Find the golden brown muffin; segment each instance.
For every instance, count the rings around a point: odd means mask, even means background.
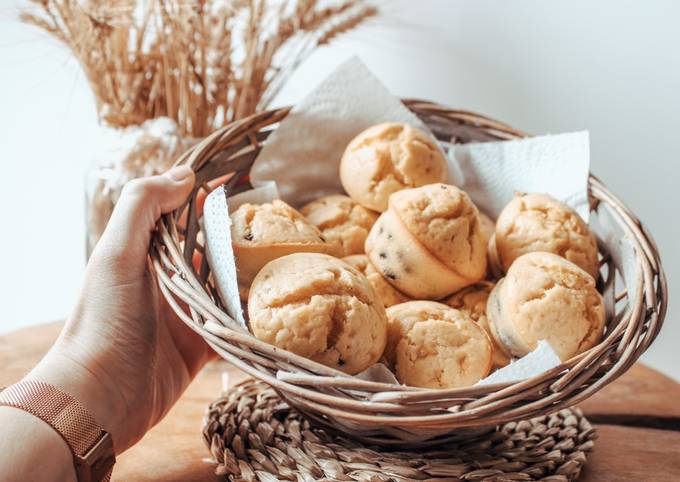
[[[296,252],[318,252],[325,253],[329,251],[329,246],[322,238],[319,230],[308,221],[297,211],[281,200],[275,200],[270,203],[260,204],[244,204],[231,214],[231,233],[240,290],[246,296],[249,287],[259,270],[271,260]]]
[[[480,227],[485,246],[486,244],[487,246],[489,242],[494,233],[495,229],[495,222],[488,216],[480,211],[479,214]]]
[[[322,236],[328,244],[331,250],[329,254],[339,257],[343,257],[363,253],[365,240],[370,229],[377,219],[378,214],[354,202],[346,195],[330,195],[315,200],[302,207],[300,211],[309,221],[321,231]]]
[[[488,242],[487,255],[488,264],[487,269],[488,278],[490,279],[497,280],[501,279],[505,274],[498,256],[498,254],[495,242],[496,241],[495,232],[491,237]]]
[[[346,257],[342,259],[365,275],[368,280],[371,284],[386,308],[396,304],[405,302],[410,300],[407,296],[400,292],[385,280],[372,264],[366,255],[360,254]]]
[[[266,342],[350,374],[359,373],[379,360],[385,348],[387,320],[384,307],[367,279],[356,270],[341,260],[328,255],[312,253],[296,253],[271,261],[258,273],[251,287],[248,302],[248,311],[251,330],[256,337]]]
[[[495,222],[489,217],[480,211],[479,216],[481,230],[485,245],[487,246],[487,270],[485,279],[494,281],[502,277],[503,273],[498,273],[494,271],[494,261],[492,257],[491,246],[490,241],[494,238]]]
[[[516,194],[514,198],[501,212],[496,223],[495,238],[492,243],[496,250],[495,256],[500,267],[506,273],[514,260],[525,253],[541,251],[557,254],[576,264],[597,279],[599,268],[597,242],[587,225],[575,211],[565,204],[545,194]]]
[[[366,242],[366,253],[374,266],[398,290],[415,299],[438,299],[451,294],[482,279],[487,271],[486,247],[482,234],[477,209],[466,193],[453,186],[442,184],[432,184],[427,186],[399,191],[390,197],[390,207],[378,220],[371,230]]]
[[[523,356],[535,349],[539,340],[547,340],[563,362],[591,348],[600,340],[604,329],[605,317],[603,298],[596,288],[594,279],[589,274],[573,263],[555,254],[542,252],[524,254],[516,259],[508,271],[507,276],[498,282],[489,297],[487,304],[487,314],[494,339],[508,353],[516,357]]]
[[[492,346],[488,336],[469,316],[460,311],[440,303],[429,301],[411,301],[393,306],[387,309],[388,323],[388,339],[384,359],[393,369],[398,380],[403,384],[429,388],[452,388],[470,386],[487,376],[492,365]]]
[[[353,200],[371,210],[382,212],[387,209],[388,199],[391,194],[400,190],[445,181],[447,176],[447,163],[442,153],[432,138],[420,130],[403,123],[385,123],[370,127],[354,138],[347,147],[341,160],[340,169],[340,176],[343,187]]]
[[[486,312],[487,301],[490,293],[494,286],[494,283],[483,281],[479,283],[471,286],[459,291],[444,301],[445,304],[462,312],[470,316],[478,325],[484,329],[492,341],[493,347],[492,359],[495,368],[504,367],[510,363],[510,357],[504,352],[503,348],[496,343],[492,336]]]

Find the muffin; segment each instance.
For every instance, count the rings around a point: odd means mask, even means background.
[[[503,276],[503,273],[493,269],[495,266],[491,253],[490,248],[491,247],[490,242],[494,237],[495,223],[490,217],[480,211],[479,213],[479,217],[482,235],[486,247],[487,245],[487,272],[485,278],[488,280],[496,280]]]
[[[384,307],[367,279],[356,270],[341,260],[328,255],[315,253],[295,253],[274,260],[265,265],[255,278],[251,287],[248,302],[248,311],[251,330],[256,337],[266,342],[349,374],[359,373],[379,360],[385,348],[387,319]]]
[[[393,305],[409,301],[408,297],[389,284],[374,267],[366,255],[361,254],[345,257],[343,260],[365,275],[368,280],[371,284],[386,308]]]
[[[378,214],[354,202],[346,195],[330,195],[315,200],[302,207],[300,211],[308,221],[319,229],[323,238],[329,246],[330,254],[339,257],[343,257],[363,253],[365,240],[370,229],[377,219]]]
[[[462,312],[471,317],[489,336],[492,342],[492,359],[494,368],[504,367],[510,363],[510,359],[501,346],[496,343],[491,333],[487,316],[486,309],[488,297],[494,286],[491,282],[483,281],[475,285],[470,286],[456,293],[444,301],[445,304]]]
[[[432,184],[427,186],[399,191],[390,197],[389,209],[381,215],[371,230],[366,241],[366,253],[372,263],[385,279],[401,292],[415,299],[439,299],[477,282],[485,276],[487,263],[485,246],[477,209],[465,192],[453,186],[442,184]]]
[[[480,227],[485,246],[486,244],[487,246],[494,233],[495,229],[495,223],[490,217],[483,213],[479,211],[479,215]]]
[[[384,357],[387,364],[392,367],[398,380],[403,384],[428,388],[453,388],[470,386],[487,376],[492,365],[492,345],[485,331],[464,313],[440,303],[429,301],[411,301],[393,306],[387,309],[388,323],[388,339]]]
[[[509,269],[506,277],[499,281],[493,289],[487,303],[487,315],[494,340],[508,353],[515,357],[522,357],[537,347],[538,340],[547,340],[561,360],[565,361],[593,347],[601,338],[605,322],[603,298],[596,288],[594,278],[575,264],[553,253],[535,252],[520,256]]]
[[[445,181],[447,176],[447,162],[434,140],[424,132],[403,123],[383,123],[368,128],[353,139],[346,148],[340,163],[340,179],[345,190],[354,201],[371,210],[382,212],[387,209],[389,195],[400,190]]]
[[[325,253],[329,251],[329,247],[323,239],[319,230],[308,221],[297,211],[281,200],[275,200],[270,203],[260,204],[244,204],[231,214],[231,234],[234,253],[236,261],[238,282],[242,297],[247,297],[247,291],[256,275],[265,264],[274,259],[296,252],[314,252]]]
[[[501,212],[496,223],[495,238],[492,242],[492,249],[496,251],[491,257],[496,258],[499,268],[506,272],[517,258],[525,253],[541,251],[557,254],[576,264],[597,280],[599,270],[598,253],[596,239],[580,216],[568,206],[545,194],[516,194],[514,198]]]
[[[488,275],[490,279],[495,280],[501,279],[505,274],[503,268],[499,259],[495,241],[496,241],[495,233],[493,233],[487,244]]]

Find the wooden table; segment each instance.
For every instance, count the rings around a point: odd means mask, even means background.
[[[599,436],[592,454],[580,480],[584,482],[617,482],[622,481],[680,482],[680,384],[641,364],[637,364],[626,374],[580,406],[591,420],[597,425]],[[228,373],[230,384],[243,380],[245,376],[224,362],[216,362],[205,368],[165,419],[145,436],[139,444],[120,456],[114,472],[114,481],[215,481],[211,466],[201,461],[208,453],[201,439],[201,422],[204,409],[220,393],[223,373]],[[33,366],[56,339],[62,323],[54,323],[22,330],[0,337],[0,386],[5,386],[17,380]]]

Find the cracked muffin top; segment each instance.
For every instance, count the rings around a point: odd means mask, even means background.
[[[487,313],[494,338],[511,354],[518,357],[523,356],[535,348],[540,340],[547,340],[563,362],[593,346],[601,339],[605,322],[605,315],[602,295],[597,291],[594,279],[577,265],[555,254],[542,252],[521,255],[511,266],[506,277],[499,281],[491,293],[487,305]]]
[[[514,261],[523,254],[540,251],[553,253],[561,256],[576,264],[597,279],[599,269],[597,243],[596,239],[585,222],[575,211],[565,204],[545,194],[516,194],[512,201],[504,208],[497,219],[495,231],[495,246],[498,262],[506,273]]]
[[[492,346],[487,334],[465,313],[440,303],[429,301],[412,301],[388,307],[388,339],[384,357],[387,364],[393,368],[399,382],[409,385],[430,388],[452,388],[470,386],[483,378],[489,373],[492,363]]]
[[[377,362],[384,350],[386,338],[386,315],[383,305],[365,276],[341,260],[328,255],[315,253],[296,253],[276,259],[264,266],[253,281],[248,298],[248,312],[252,331],[255,336],[266,342],[350,374],[356,374]]]
[[[341,160],[340,169],[341,182],[345,190],[355,201],[369,209],[380,212],[386,211],[390,194],[400,190],[445,181],[447,174],[447,161],[433,139],[422,131],[403,123],[384,123],[370,127],[355,137],[348,145]]]
[[[255,246],[288,243],[303,243],[307,244],[324,243],[319,230],[297,211],[286,203],[280,200],[274,200],[270,203],[258,204],[244,204],[231,214],[232,225],[231,230],[233,243],[246,246]]]
[[[396,193],[390,199],[390,207],[409,231],[422,245],[448,268],[463,277],[481,279],[486,271],[486,252],[487,248],[480,221],[478,209],[465,192],[451,185],[437,183]]]
[[[341,257],[364,253],[364,243],[371,228],[377,219],[378,214],[356,203],[346,195],[330,195],[315,200],[307,204],[300,209],[301,214],[312,224],[319,229],[324,240],[329,244],[330,254]]]

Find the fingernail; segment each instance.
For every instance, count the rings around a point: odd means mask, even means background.
[[[176,166],[171,169],[165,173],[166,176],[177,182],[182,182],[188,179],[192,174],[192,170],[189,166],[185,165],[179,165],[181,166]]]

